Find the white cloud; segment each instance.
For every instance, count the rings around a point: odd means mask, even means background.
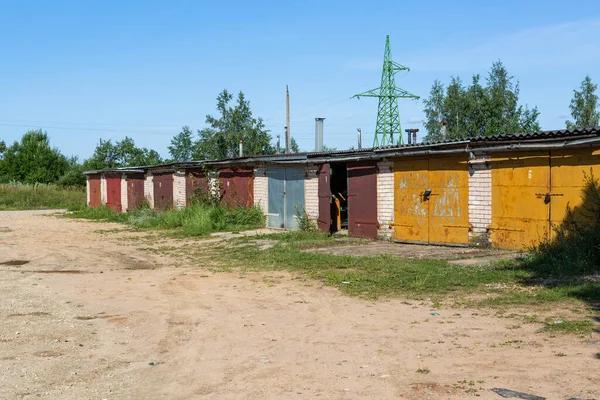
[[[559,119],[568,119],[569,117],[569,115],[565,113],[561,113],[563,114],[560,114],[556,117]]]
[[[423,123],[423,119],[419,117],[410,117],[407,119],[407,123],[412,124],[419,124]]]

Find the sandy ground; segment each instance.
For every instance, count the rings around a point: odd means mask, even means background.
[[[524,324],[517,328],[515,319],[501,318],[493,310],[431,309],[431,304],[399,300],[370,301],[342,296],[336,289],[323,287],[320,283],[284,273],[256,274],[214,273],[183,258],[172,258],[147,250],[148,240],[135,233],[107,231],[119,226],[69,220],[27,212],[0,212],[0,319],[0,399],[315,399],[457,399],[468,398],[501,399],[491,388],[507,388],[552,399],[600,398],[600,387],[598,383],[600,342],[597,333],[590,337],[536,333],[540,325]],[[187,245],[208,246],[212,244],[198,241]]]

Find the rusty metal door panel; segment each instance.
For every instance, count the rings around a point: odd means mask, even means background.
[[[158,173],[153,175],[154,197],[154,209],[167,209],[173,206],[173,173]]]
[[[469,229],[468,198],[469,194],[468,181],[468,164],[466,156],[448,156],[441,158],[429,158],[429,187],[431,194],[428,199],[429,207],[429,244],[437,244],[468,245],[469,239],[468,235]]]
[[[185,168],[186,182],[186,204],[189,206],[195,197],[200,196],[198,197],[206,198],[208,195],[208,190],[207,181],[205,177],[204,172],[202,168]]]
[[[600,150],[588,148],[581,148],[579,149],[573,149],[552,151],[551,156],[551,190],[548,194],[547,201],[550,201],[551,217],[552,224],[558,225],[565,219],[567,206],[568,204],[573,211],[573,217],[578,220],[583,221],[590,217],[586,211],[581,212],[588,205],[590,200],[585,197],[585,175],[590,176],[590,172],[596,179],[600,178]]]
[[[115,210],[115,211],[120,213],[122,211],[121,196],[121,175],[110,175],[106,174],[105,177],[107,191],[106,202],[106,206]]]
[[[89,175],[89,182],[90,198],[89,207],[93,207],[93,208],[101,206],[101,182],[100,175]]]
[[[394,239],[400,241],[407,242],[428,243],[429,239],[428,207],[428,203],[422,196],[423,192],[427,189],[429,184],[428,159],[403,159],[395,162],[394,183]]]
[[[134,175],[128,175],[127,178],[127,211],[133,210],[144,202],[145,198],[144,193],[144,174],[136,174]]]
[[[318,226],[321,231],[329,232],[331,221],[331,200],[330,177],[330,164],[324,164],[320,166],[318,174],[318,207],[319,211],[318,218]]]
[[[348,175],[347,181],[348,187],[348,227],[350,236],[370,238],[376,239],[379,225],[377,218],[377,166],[375,162],[358,162],[354,163],[349,163],[347,167]]]
[[[237,208],[241,207],[245,208],[253,206],[253,169],[249,168],[238,168],[234,169],[228,168],[219,171],[219,180],[221,184],[221,201],[224,205]]]
[[[515,153],[499,154],[492,159],[492,247],[511,249],[525,249],[548,238],[550,228],[549,224],[550,210],[549,204],[545,202],[545,193],[550,192],[550,160],[548,152],[529,152],[525,153]]]

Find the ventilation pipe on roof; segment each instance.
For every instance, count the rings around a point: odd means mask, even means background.
[[[243,141],[244,140],[240,139],[239,144],[239,157],[243,157]]]
[[[319,152],[323,151],[323,133],[324,117],[318,117],[316,118],[315,119],[315,152]]]
[[[359,127],[357,130],[358,147],[359,150],[362,149],[362,143],[361,134],[361,130]]]

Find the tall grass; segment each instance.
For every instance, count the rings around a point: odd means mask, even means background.
[[[32,184],[11,183],[7,184],[0,184],[0,210],[17,210],[40,209],[61,209],[78,210],[83,209],[86,205],[86,191],[85,187],[63,187],[51,184]]]
[[[71,216],[75,218],[82,218],[123,223],[138,229],[176,230],[180,234],[187,236],[200,236],[219,231],[239,231],[264,227],[264,216],[259,207],[245,208],[232,208],[202,204],[196,204],[185,208],[157,211],[146,207],[142,207],[127,213],[119,214],[105,207],[97,208],[88,208],[75,212]]]

